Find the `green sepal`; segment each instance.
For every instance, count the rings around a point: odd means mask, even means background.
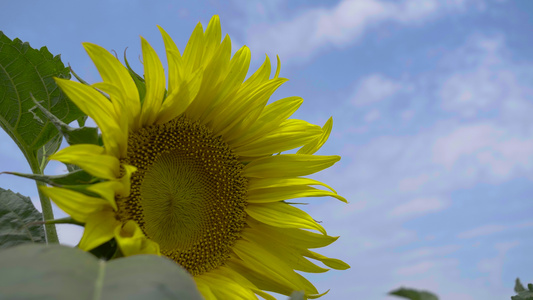
[[[70,224],[75,225],[84,226],[84,223],[79,222],[75,220],[71,217],[67,217],[63,218],[50,220],[48,220],[42,223],[47,224]]]
[[[146,84],[144,78],[136,73],[130,66],[127,60],[126,53],[126,49],[124,52],[124,60],[127,68],[131,76],[134,81],[138,91],[141,104],[142,105],[143,104],[146,92]]]
[[[61,135],[56,135],[49,141],[38,149],[36,154],[37,158],[37,162],[39,163],[40,170],[44,170],[49,161],[48,162],[48,157],[57,151],[61,145],[63,138]]]
[[[8,174],[30,179],[42,182],[47,184],[53,186],[61,187],[71,185],[73,186],[80,185],[92,184],[100,181],[100,179],[94,177],[82,169],[79,169],[72,172],[64,174],[58,175],[50,175],[30,174],[14,172],[1,172],[0,174]]]
[[[51,113],[45,108],[31,95],[32,100],[45,116],[56,128],[65,138],[67,142],[71,145],[78,144],[98,144],[98,129],[93,127],[86,127],[74,128],[63,122],[53,114]]]

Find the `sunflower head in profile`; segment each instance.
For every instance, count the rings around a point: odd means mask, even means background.
[[[204,32],[201,24],[197,25],[183,53],[161,27],[168,62],[167,79],[160,60],[152,47],[141,37],[145,78],[136,77],[110,53],[97,45],[85,42],[84,46],[104,81],[91,86],[63,79],[56,79],[59,86],[78,107],[95,121],[101,131],[103,145],[79,144],[70,146],[49,157],[64,163],[76,165],[99,180],[85,188],[90,194],[66,187],[46,187],[41,190],[74,219],[86,225],[78,248],[89,251],[114,238],[124,256],[146,253],[166,256],[185,268],[194,278],[198,288],[206,299],[256,299],[258,295],[266,299],[274,299],[267,291],[289,295],[295,290],[304,291],[306,297],[314,298],[322,296],[311,283],[295,271],[318,273],[328,271],[307,259],[318,260],[332,269],[346,269],[350,267],[340,260],[326,257],[310,250],[329,245],[338,238],[327,235],[324,228],[305,212],[285,201],[293,198],[330,196],[346,202],[328,185],[304,176],[326,169],[339,160],[339,156],[319,156],[314,154],[328,138],[332,124],[331,119],[322,127],[297,119],[288,119],[303,102],[300,97],[289,97],[267,104],[271,95],[286,79],[279,77],[279,58],[275,74],[271,79],[271,64],[268,57],[259,69],[245,80],[250,62],[250,50],[244,46],[232,56],[229,36],[222,40],[219,19],[215,15]],[[281,152],[297,148],[296,154],[285,154]]]

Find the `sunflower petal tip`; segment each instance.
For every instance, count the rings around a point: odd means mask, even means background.
[[[277,65],[276,72],[274,78],[278,78],[280,73],[281,62],[280,59],[279,55],[276,55],[277,59]]]
[[[330,289],[329,288],[326,292],[319,294],[310,294],[306,296],[310,299],[314,299],[319,298],[329,293]]]
[[[89,52],[94,49],[99,48],[101,47],[97,45],[89,42],[82,42],[82,45],[87,52]]]

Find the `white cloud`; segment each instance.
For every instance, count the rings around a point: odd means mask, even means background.
[[[414,275],[427,273],[429,270],[435,266],[435,262],[433,261],[423,261],[416,264],[400,268],[395,271],[396,275],[406,276],[410,276]]]
[[[445,245],[445,246],[417,248],[406,253],[404,253],[404,259],[408,261],[416,260],[423,258],[425,259],[433,257],[448,255],[455,252],[461,248],[457,245]]]
[[[376,109],[374,109],[365,115],[363,119],[367,122],[370,123],[379,119],[381,115],[380,111]]]
[[[435,197],[429,198],[418,198],[401,204],[397,206],[391,210],[390,215],[396,217],[401,217],[425,214],[442,210],[448,206],[448,203],[440,199]]]
[[[399,181],[398,187],[400,191],[405,192],[412,192],[418,190],[423,187],[423,185],[430,181],[433,176],[430,174],[425,173],[412,177],[408,177]]]
[[[259,52],[268,52],[273,49],[284,58],[293,57],[302,59],[310,56],[320,49],[332,45],[338,47],[343,47],[352,43],[365,33],[366,29],[381,22],[391,21],[405,25],[413,23],[420,23],[445,12],[450,9],[459,9],[464,7],[463,1],[414,0],[397,2],[393,1],[365,0],[342,0],[335,7],[327,8],[316,8],[310,9],[292,19],[279,22],[271,26],[265,24],[252,26],[247,34],[247,42],[253,49],[264,50]]]
[[[495,110],[501,111],[505,115],[511,115],[515,117],[517,113],[530,115],[533,110],[533,105],[524,99],[533,94],[532,90],[522,83],[520,78],[527,77],[522,75],[520,69],[509,64],[505,56],[505,41],[501,36],[491,37],[485,37],[473,36],[465,46],[455,51],[452,56],[464,58],[458,61],[445,61],[446,64],[455,64],[455,70],[444,81],[438,93],[441,101],[441,108],[446,111],[456,113],[464,117],[475,117],[480,113]]]
[[[357,106],[362,106],[381,101],[392,96],[401,90],[402,86],[397,82],[393,80],[387,78],[382,75],[378,74],[372,74],[360,80],[351,99],[351,103]]]
[[[481,260],[478,264],[478,270],[488,275],[488,280],[492,286],[501,286],[501,275],[504,263],[506,257],[506,253],[513,248],[517,247],[521,243],[518,241],[511,241],[509,242],[499,243],[494,246],[498,253],[495,257],[485,259]]]
[[[499,224],[489,224],[491,225],[486,225],[465,231],[458,234],[459,239],[460,238],[467,239],[476,237],[489,235],[501,232],[507,229],[508,226]]]
[[[482,122],[459,127],[449,133],[439,137],[435,141],[432,148],[432,161],[435,163],[444,167],[448,170],[452,170],[456,167],[471,167],[476,169],[475,171],[494,180],[500,181],[508,179],[518,172],[533,172],[533,138],[516,134],[489,122]]]
[[[522,222],[524,223],[510,224],[488,224],[464,231],[458,234],[457,237],[463,239],[468,239],[473,238],[490,235],[510,230],[520,229],[533,227],[533,222]]]

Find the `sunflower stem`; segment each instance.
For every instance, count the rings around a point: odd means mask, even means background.
[[[36,183],[40,199],[41,207],[42,207],[43,219],[44,222],[55,219],[54,218],[51,202],[49,198],[40,191],[40,186],[46,186],[46,184],[38,181]],[[57,234],[55,224],[48,224],[44,223],[45,229],[47,244],[58,244],[59,242]],[[42,175],[43,171],[39,162],[35,156],[31,158],[27,157],[31,169],[34,174],[38,174]]]

